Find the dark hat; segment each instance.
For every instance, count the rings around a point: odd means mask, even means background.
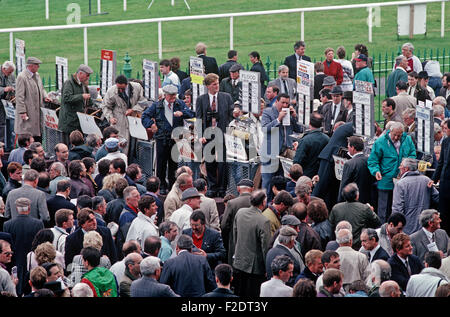
[[[332,95],[342,95],[343,93],[342,88],[339,86],[334,86],[330,93]]]
[[[191,249],[194,247],[193,240],[189,235],[183,234],[178,238],[177,245],[180,249]]]
[[[169,84],[170,85],[165,85],[162,89],[165,94],[167,94],[171,95],[176,94],[178,93],[178,89],[175,85]]]
[[[254,187],[254,182],[252,180],[248,179],[242,179],[242,180],[238,182],[237,186],[240,187],[238,186]]]
[[[43,287],[44,288],[51,290],[56,295],[60,295],[65,291],[65,287],[63,282],[61,281],[55,280],[57,281],[46,282]]]
[[[35,57],[28,57],[26,63],[27,64],[41,64],[42,62],[42,61]]]
[[[296,226],[301,224],[300,220],[295,216],[293,215],[286,215],[282,217],[281,222],[282,225],[291,225]]]
[[[233,64],[230,68],[229,71],[232,72],[238,72],[242,69],[241,65],[236,63],[237,64]]]
[[[359,61],[366,61],[367,63],[368,57],[364,54],[359,54],[357,58],[354,60]]]
[[[428,71],[420,71],[418,74],[418,78],[421,79],[428,79],[429,77],[428,73],[426,72]]]
[[[183,191],[182,195],[181,200],[184,201],[191,198],[200,197],[200,195],[195,187],[191,187]]]
[[[322,86],[331,86],[336,84],[335,78],[332,76],[328,76],[324,78]]]
[[[89,66],[82,64],[81,64],[78,69],[77,72],[80,71],[81,71],[88,74],[92,74],[93,72],[93,71]]]
[[[351,91],[344,91],[343,94],[343,98],[348,100],[352,101],[353,92]]]
[[[108,138],[105,142],[105,147],[111,149],[112,149],[116,147],[118,147],[119,143],[119,140],[116,138]]]

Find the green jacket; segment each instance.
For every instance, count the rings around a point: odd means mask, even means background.
[[[83,275],[81,282],[88,284],[94,293],[94,297],[118,297],[118,291],[117,282],[115,277],[113,273],[109,270],[103,267],[96,267]]]
[[[85,113],[85,104],[84,100],[82,96],[83,93],[89,93],[87,86],[78,83],[75,77],[77,75],[73,74],[68,80],[64,82],[62,89],[61,106],[59,113],[59,122],[58,126],[59,130],[68,134],[75,130],[81,131],[81,128],[77,114],[77,112]],[[91,99],[88,99],[87,106],[93,105]]]
[[[387,130],[385,134],[376,140],[372,148],[368,161],[368,167],[371,174],[375,176],[377,172],[381,172],[382,178],[377,184],[378,189],[387,190],[393,190],[394,187],[393,178],[396,178],[399,172],[398,168],[403,158],[416,158],[416,152],[414,144],[410,136],[403,132],[400,142],[401,142],[398,155],[394,145],[389,135],[391,130]]]
[[[360,81],[371,82],[369,83],[375,84],[375,80],[372,72],[369,67],[364,67],[357,72],[354,78],[354,83],[356,80]]]

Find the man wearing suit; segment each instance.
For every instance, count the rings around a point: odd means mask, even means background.
[[[45,193],[37,189],[36,189],[38,181],[39,174],[36,170],[30,169],[25,173],[24,177],[23,186],[17,189],[12,190],[8,195],[6,200],[5,209],[5,217],[15,219],[18,215],[15,203],[18,198],[25,197],[29,198],[31,202],[31,209],[30,216],[34,218],[42,220],[44,223],[48,222],[50,218],[47,206]]]
[[[222,216],[221,223],[221,232],[223,239],[224,245],[227,251],[228,256],[227,259],[228,259],[227,263],[231,265],[234,253],[233,227],[234,221],[235,216],[239,209],[244,208],[248,208],[251,206],[250,199],[251,194],[253,190],[254,184],[252,180],[248,179],[242,179],[237,185],[237,189],[239,196],[233,199],[229,200]]]
[[[200,209],[203,213],[205,217],[205,223],[207,227],[215,230],[219,232],[221,231],[220,224],[220,220],[216,201],[212,198],[206,197],[205,195],[207,191],[207,184],[206,180],[202,178],[198,178],[193,182],[193,186],[196,188],[200,195]]]
[[[234,107],[232,98],[230,94],[223,92],[219,92],[219,76],[215,74],[208,74],[204,80],[208,92],[198,97],[196,107],[196,118],[201,120],[202,136],[199,141],[204,145],[204,150],[207,155],[206,159],[206,165],[207,177],[209,192],[205,195],[211,198],[217,196],[224,197],[227,186],[227,178],[226,151],[224,141],[224,134],[229,124],[238,113],[233,113]],[[209,143],[214,140],[212,144]]]
[[[418,257],[412,254],[413,250],[410,238],[407,234],[403,233],[398,233],[392,238],[391,242],[394,254],[387,260],[391,267],[391,279],[397,282],[404,292],[408,282],[411,275],[418,274],[421,272],[424,266]]]
[[[205,74],[213,73],[217,75],[219,75],[219,70],[216,59],[212,57],[207,56],[207,52],[206,50],[207,48],[205,44],[200,42],[196,45],[195,49],[197,56],[203,60],[203,63]]]
[[[344,91],[343,93],[342,102],[347,112],[346,116],[343,121],[346,122],[353,122],[354,120],[355,115],[354,106],[352,101],[353,99],[353,92],[351,91]]]
[[[290,99],[290,103],[295,105],[296,103],[297,82],[293,79],[288,77],[289,71],[289,70],[288,66],[284,65],[280,65],[278,68],[278,73],[279,77],[269,82],[268,86],[272,86],[274,85],[278,87],[279,87],[281,93],[288,94]]]
[[[265,264],[265,260],[271,235],[270,228],[270,222],[262,213],[266,205],[266,195],[263,189],[252,192],[250,199],[251,207],[247,208],[241,208],[237,213],[234,220],[233,233],[233,238],[236,243],[234,256],[233,267],[235,270],[235,293],[239,296],[251,296],[255,297],[259,296],[261,284],[265,281],[265,275],[266,271]]]
[[[324,126],[324,130],[326,134],[332,135],[334,128],[334,124],[339,121],[343,121],[346,122],[347,116],[347,110],[344,106],[342,102],[343,91],[340,86],[334,86],[330,93],[332,98],[332,103],[325,107],[323,107]]]
[[[218,72],[220,82],[227,77],[229,77],[229,72],[231,67],[236,64],[242,68],[240,69],[243,69],[242,65],[238,64],[237,62],[238,56],[238,52],[235,50],[229,50],[227,54],[228,60],[223,64],[218,67],[219,73]]]
[[[294,45],[294,49],[295,53],[292,55],[286,57],[283,64],[289,67],[289,78],[296,80],[297,78],[297,60],[305,60],[311,62],[311,58],[305,55],[304,54],[306,45],[304,41],[297,41]]]
[[[218,287],[214,290],[202,296],[203,297],[232,297],[236,298],[237,297],[231,290],[231,283],[233,279],[233,271],[231,265],[225,264],[219,264],[215,269],[215,280]]]
[[[275,103],[272,107],[264,109],[262,115],[261,122],[263,133],[263,139],[261,149],[261,170],[262,182],[261,187],[266,190],[268,201],[272,200],[271,181],[273,176],[279,175],[283,172],[279,159],[276,157],[282,154],[288,149],[293,148],[293,142],[290,136],[293,132],[302,132],[303,128],[298,122],[296,113],[293,107],[289,105],[290,99],[287,94],[279,94],[276,99]],[[283,125],[283,118],[289,113],[290,117],[290,125]],[[278,144],[272,144],[272,139],[276,140]]]
[[[145,128],[150,128],[155,132],[154,139],[156,140],[157,166],[157,175],[161,182],[160,187],[161,194],[167,193],[173,185],[175,181],[175,172],[177,168],[177,162],[171,158],[172,147],[175,146],[175,142],[172,138],[172,134],[173,130],[184,125],[184,119],[192,118],[194,114],[185,104],[182,100],[177,99],[177,88],[172,85],[167,85],[162,88],[165,95],[164,99],[155,102],[142,113],[142,123]],[[166,180],[166,170],[168,177],[168,184]]]
[[[96,230],[103,238],[102,255],[107,255],[112,265],[117,261],[117,252],[109,229],[104,227],[97,227],[97,223],[93,211],[88,208],[84,208],[79,211],[77,216],[78,224],[78,228],[72,233],[67,236],[65,246],[65,252],[64,256],[66,265],[72,263],[73,257],[79,254],[83,246],[83,237],[86,232]]]
[[[351,136],[348,140],[348,153],[352,158],[345,163],[343,169],[342,177],[339,190],[338,198],[338,202],[344,201],[342,194],[343,188],[350,183],[356,183],[359,189],[360,194],[359,201],[364,204],[369,203],[373,205],[373,200],[371,196],[372,187],[375,182],[374,178],[370,173],[367,166],[367,161],[368,157],[363,153],[364,147],[364,143],[361,137],[355,136]]]
[[[421,212],[419,219],[418,219],[422,226],[422,229],[411,235],[411,241],[413,248],[413,254],[417,256],[422,262],[424,259],[425,253],[429,251],[438,251],[441,255],[441,259],[448,255],[450,239],[445,230],[440,229],[440,225],[441,221],[439,212],[434,209],[426,209]]]
[[[241,65],[236,63],[229,68],[229,72],[225,78],[220,81],[220,84],[219,91],[228,93],[232,96],[233,102],[239,101],[242,87],[242,83],[239,79],[239,72],[242,68],[243,69]]]
[[[78,213],[75,205],[71,203],[68,199],[70,193],[71,185],[69,180],[63,180],[58,182],[56,195],[47,200],[47,205],[50,217],[49,225],[52,227],[55,225],[55,213],[60,209],[68,209],[73,210],[74,214]]]
[[[396,85],[396,92],[397,92],[396,96],[392,97],[392,101],[393,99],[395,103],[395,112],[399,115],[401,116],[403,114],[404,110],[411,108],[411,109],[415,109],[417,104],[417,102],[416,98],[408,94],[407,91],[408,85],[407,87],[407,82],[403,81],[399,81]]]
[[[191,252],[194,248],[193,239],[187,235],[181,235],[177,242],[176,253],[177,251],[177,256],[167,260],[164,264],[160,280],[161,283],[169,285],[176,293],[183,297],[198,297],[215,289],[217,285],[216,284],[210,267],[205,257],[200,255],[196,255]]]
[[[447,103],[447,105],[450,105],[450,73],[447,73],[443,75],[442,80],[443,87],[441,89],[440,87],[439,93],[438,95],[443,97],[446,99]],[[448,112],[448,109],[445,111]]]
[[[15,202],[14,206],[18,215],[14,218],[5,222],[4,225],[4,232],[11,234],[12,240],[12,245],[14,245],[15,259],[18,270],[18,276],[19,282],[17,286],[17,295],[21,297],[24,283],[26,283],[25,278],[27,270],[26,267],[26,256],[31,250],[33,240],[38,231],[44,228],[43,222],[40,220],[30,216],[31,206],[31,199],[19,197]]]
[[[136,280],[131,283],[130,292],[131,297],[180,297],[167,285],[157,282],[161,274],[161,270],[160,259],[156,257],[152,256],[148,256],[141,261],[140,266],[140,270],[142,277]]]
[[[191,253],[205,256],[212,270],[226,258],[226,251],[223,244],[222,238],[219,232],[215,230],[206,227],[205,222],[205,217],[202,210],[195,210],[190,217],[190,224],[191,228],[183,230],[182,234],[185,234],[192,238],[195,247]]]
[[[416,110],[413,108],[408,108],[403,111],[402,116],[403,121],[405,128],[405,132],[409,135],[415,140],[416,122],[415,124]]]
[[[364,228],[360,236],[362,247],[359,251],[367,255],[370,264],[374,261],[379,259],[387,261],[390,257],[388,253],[380,246],[378,242],[379,240],[378,235],[375,229],[369,228]]]

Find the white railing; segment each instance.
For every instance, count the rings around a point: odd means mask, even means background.
[[[10,33],[10,60],[13,60],[14,41],[13,38],[13,33],[25,32],[71,29],[83,29],[84,45],[84,63],[88,65],[88,43],[87,30],[88,28],[151,23],[158,23],[158,53],[159,59],[162,59],[162,22],[169,22],[195,20],[229,18],[230,28],[230,49],[233,49],[234,43],[234,18],[239,17],[282,14],[293,13],[300,13],[300,39],[304,40],[305,29],[304,22],[305,12],[312,12],[338,10],[344,10],[366,8],[368,9],[368,41],[372,43],[372,12],[375,7],[381,7],[411,5],[437,3],[441,2],[441,37],[444,37],[445,23],[445,3],[450,0],[420,0],[416,1],[399,1],[375,3],[356,4],[346,5],[287,9],[247,12],[231,13],[204,15],[186,16],[129,20],[96,23],[63,25],[28,27],[0,29],[0,33]]]

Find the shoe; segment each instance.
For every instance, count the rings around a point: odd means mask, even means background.
[[[213,198],[217,196],[217,193],[213,191],[208,190],[206,194],[206,197]]]

